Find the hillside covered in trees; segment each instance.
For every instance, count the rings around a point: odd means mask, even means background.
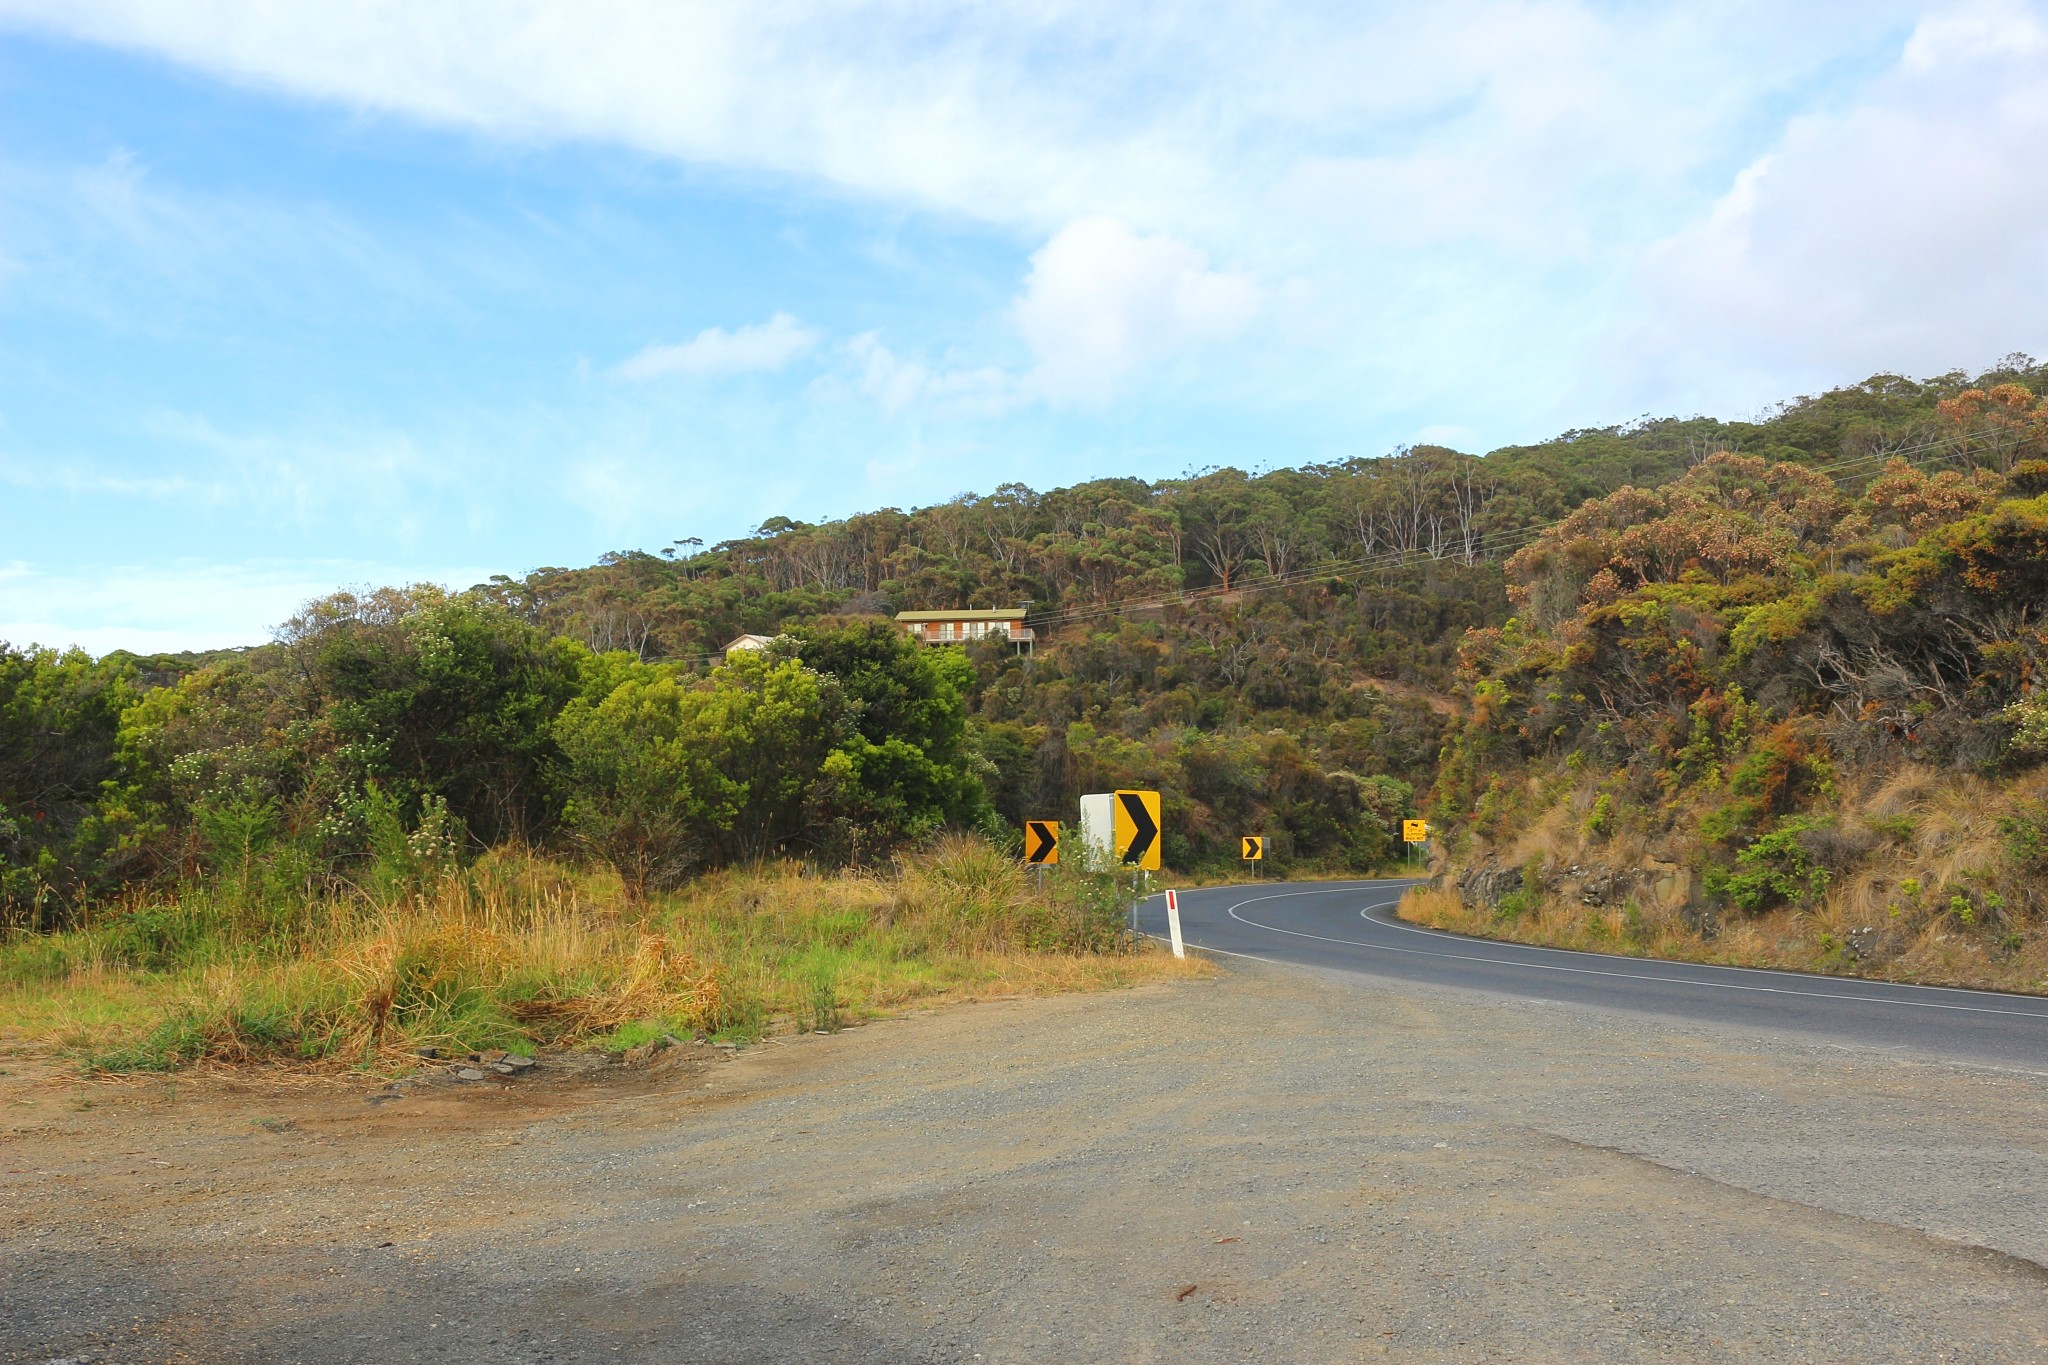
[[[1401,815],[1433,815],[1466,892],[1505,932],[1546,904],[1655,918],[1693,935],[1788,907],[1811,915],[1850,886],[1890,927],[1854,939],[1867,960],[1944,931],[2016,960],[2033,933],[2048,826],[2032,776],[2048,727],[2035,692],[2043,643],[2048,372],[2019,356],[1986,374],[1872,381],[1785,404],[1753,421],[1654,419],[1476,456],[1429,446],[1329,465],[995,492],[813,525],[774,518],[753,535],[709,546],[695,539],[449,592],[404,587],[313,602],[264,646],[202,658],[87,657],[16,646],[0,654],[0,896],[9,925],[53,927],[132,888],[212,875],[321,887],[464,860],[505,843],[558,849],[612,868],[636,895],[763,856],[860,865],[952,827],[1003,835],[1032,814],[1070,818],[1079,792],[1135,784],[1166,793],[1168,865],[1187,873],[1227,869],[1240,833],[1267,833],[1280,870],[1365,871],[1390,862]],[[1001,641],[919,648],[887,622],[894,611],[1024,603],[1040,643],[1028,657]],[[1939,791],[1979,813],[1971,840],[1916,812]],[[1903,847],[1933,858],[1904,893],[1875,868]],[[717,648],[742,632],[783,637],[767,651],[721,663]]]

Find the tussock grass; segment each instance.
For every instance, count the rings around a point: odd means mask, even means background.
[[[1747,966],[1785,968],[1906,981],[2048,994],[2048,901],[2036,872],[2015,863],[2009,826],[2013,816],[2048,805],[2048,771],[1997,783],[1975,776],[1910,765],[1879,774],[1823,812],[1826,833],[1838,853],[1823,894],[1752,916],[1730,906],[1695,905],[1690,915],[1645,893],[1645,884],[1678,865],[1701,866],[1709,855],[1681,829],[1653,840],[1630,828],[1596,839],[1552,808],[1528,823],[1505,851],[1510,864],[1534,867],[1553,890],[1514,898],[1498,908],[1465,904],[1453,890],[1417,890],[1404,899],[1401,913],[1419,923],[1464,933],[1556,947]],[[1564,871],[1579,866],[1638,872],[1636,888],[1617,905],[1582,905]]]
[[[1962,933],[1954,926],[1933,920],[1904,933],[1898,952],[1876,960],[1858,960],[1844,951],[1850,926],[1844,916],[1781,910],[1729,922],[1711,938],[1689,927],[1674,912],[1631,908],[1591,910],[1552,901],[1524,915],[1503,919],[1483,907],[1466,905],[1455,893],[1417,889],[1404,898],[1399,913],[1411,922],[1471,935],[1546,946],[1623,955],[1749,967],[1776,968],[1928,984],[1952,985],[2037,994],[2048,993],[2048,940],[2037,932],[2023,938],[2019,948],[2001,954],[1981,936]]]
[[[90,1068],[158,1071],[202,1061],[394,1068],[429,1045],[455,1052],[590,1044],[628,1046],[671,1032],[750,1037],[777,1030],[819,1028],[920,1002],[1108,987],[1208,970],[1130,945],[1104,888],[1077,874],[1053,878],[1042,893],[1015,862],[979,839],[955,837],[880,872],[823,873],[793,863],[717,874],[674,894],[634,906],[611,874],[586,873],[524,851],[497,851],[467,870],[380,900],[361,895],[258,908],[219,886],[197,885],[172,898],[136,901],[71,934],[0,941],[0,1021],[69,1050]]]
[[[1698,952],[1703,942],[1673,911],[1632,905],[1595,909],[1548,898],[1521,914],[1505,915],[1467,904],[1454,892],[1417,888],[1404,896],[1399,913],[1412,922],[1476,936],[1588,951],[1706,961],[1724,960]]]

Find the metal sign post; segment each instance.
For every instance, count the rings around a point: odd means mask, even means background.
[[[1047,820],[1026,820],[1024,827],[1024,860],[1033,871],[1035,885],[1042,895],[1044,884],[1044,868],[1059,864],[1060,822]]]

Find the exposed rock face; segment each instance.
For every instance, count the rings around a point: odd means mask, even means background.
[[[1574,865],[1566,870],[1562,882],[1576,882],[1577,898],[1582,905],[1599,908],[1625,903],[1636,888],[1650,879],[1641,868],[1583,867]]]
[[[1590,908],[1614,908],[1634,901],[1643,906],[1660,905],[1689,916],[1700,909],[1697,878],[1689,868],[1652,858],[1647,866],[1571,865],[1548,869],[1536,888],[1546,895],[1564,897]],[[1445,878],[1467,904],[1495,908],[1506,895],[1524,888],[1522,869],[1489,862],[1462,869],[1452,869]]]
[[[1457,876],[1455,884],[1461,898],[1469,904],[1483,905],[1490,908],[1497,906],[1506,895],[1521,888],[1522,875],[1519,869],[1511,867],[1482,866],[1468,869]]]

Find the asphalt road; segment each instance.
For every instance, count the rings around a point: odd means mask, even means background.
[[[1249,885],[1184,891],[1178,897],[1185,941],[1210,952],[1357,975],[1472,989],[1522,999],[1569,1003],[1660,1017],[1769,1031],[1785,1031],[1861,1045],[2002,1065],[2048,1068],[2048,998],[1593,954],[1471,938],[1403,923],[1394,910],[1411,881]],[[1155,895],[1141,906],[1141,928],[1162,937],[1167,933],[1164,897]]]

